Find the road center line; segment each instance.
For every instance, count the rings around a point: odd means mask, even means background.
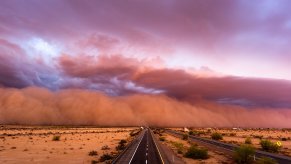
[[[138,145],[135,150],[134,153],[129,162],[129,164],[132,162],[133,157],[134,157],[137,150],[140,144],[143,139],[144,135],[145,137],[145,131],[141,139],[138,144]]]

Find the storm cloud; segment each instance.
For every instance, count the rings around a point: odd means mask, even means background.
[[[213,0],[179,1],[174,0],[150,1],[127,1],[55,0],[45,1],[29,0],[25,1],[15,0],[1,0],[0,5],[0,89],[1,98],[0,115],[0,123],[39,124],[132,125],[182,126],[186,125],[197,126],[237,126],[290,127],[291,96],[290,47],[291,26],[290,1],[284,0],[279,1],[269,0],[263,1],[223,0],[218,2]],[[22,118],[16,113],[25,113]],[[274,121],[269,122],[273,117]]]

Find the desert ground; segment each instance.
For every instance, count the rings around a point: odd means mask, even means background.
[[[113,128],[103,127],[77,127],[55,126],[26,126],[0,125],[0,163],[8,163],[6,164],[19,163],[43,163],[47,164],[54,163],[92,163],[96,162],[101,163],[107,163],[111,160],[101,160],[101,158],[108,154],[109,156],[114,157],[121,151],[116,149],[121,140],[125,140],[127,145],[134,139],[133,132],[137,132],[141,129],[137,127],[117,127]],[[243,144],[247,138],[250,138],[254,147],[261,150],[260,139],[267,139],[273,142],[281,141],[282,145],[280,149],[279,154],[291,156],[291,131],[288,129],[263,129],[221,128],[188,128],[188,130],[201,137],[207,138],[211,138],[211,134],[217,132],[223,136],[222,142],[230,143],[238,145]],[[162,131],[162,132],[155,133],[155,137],[163,144],[171,148],[174,153],[186,163],[233,163],[232,156],[216,150],[207,148],[194,142],[170,135]],[[203,149],[208,149],[209,159],[198,159],[186,158],[184,155],[192,144]],[[189,132],[184,132],[184,128],[170,128],[174,130],[189,134]]]
[[[133,131],[138,130],[138,128],[108,128],[86,127],[54,127],[24,126],[12,126],[2,125],[0,128],[0,163],[6,164],[13,163],[31,163],[44,163],[48,164],[53,163],[83,163],[100,162],[100,157],[105,154],[113,155],[117,154],[116,146],[119,144],[120,140],[126,140],[128,144],[132,139],[130,133]]]
[[[211,133],[212,135],[215,131],[216,132],[220,133],[223,137],[222,142],[224,142],[239,145],[245,143],[246,138],[250,138],[253,146],[258,149],[261,149],[260,142],[261,139],[266,139],[271,141],[275,143],[280,140],[281,144],[282,144],[279,151],[279,154],[290,156],[291,156],[291,129],[284,129],[262,128],[189,128],[189,130],[191,130],[198,134],[201,137],[207,138],[211,138]],[[173,130],[180,131],[184,131],[184,129],[182,128],[172,128]]]
[[[165,144],[173,150],[177,156],[181,158],[186,164],[198,164],[202,163],[204,164],[223,163],[232,163],[232,161],[228,155],[221,153],[222,152],[208,150],[208,152],[209,158],[204,160],[198,159],[187,158],[183,156],[187,150],[192,144],[197,144],[193,142],[191,142],[188,140],[183,140],[180,138],[175,137],[171,135],[164,133],[161,134],[163,135],[156,135],[156,137],[163,138],[166,140],[161,143]],[[203,148],[206,149],[205,147],[198,145],[199,148]]]

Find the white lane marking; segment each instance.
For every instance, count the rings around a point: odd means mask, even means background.
[[[146,164],[147,164],[147,160],[146,159]]]
[[[163,164],[164,164],[164,161],[162,157],[158,147],[153,136],[151,131],[150,130],[150,134],[154,143],[156,148],[157,148],[160,158]]]
[[[134,157],[137,150],[141,142],[142,141],[145,134],[145,131],[140,141],[139,142],[139,143],[135,150],[133,155],[130,160],[129,164],[132,162],[133,157]]]
[[[148,154],[149,153],[146,153],[146,157]]]
[[[172,162],[175,162],[174,158],[175,159],[173,154],[172,156]]]

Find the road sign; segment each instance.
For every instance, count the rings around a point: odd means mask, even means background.
[[[277,146],[281,146],[283,144],[279,141],[276,142]]]

